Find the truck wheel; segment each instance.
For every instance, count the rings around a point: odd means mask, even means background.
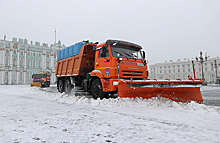
[[[98,79],[96,79],[92,82],[91,87],[91,94],[92,94],[94,99],[100,98],[101,99],[105,98],[104,97],[104,93],[102,88],[101,81]]]
[[[70,82],[71,81],[67,80],[65,82],[65,93],[68,94],[70,93],[73,87],[70,83]]]
[[[58,90],[61,94],[62,93],[64,89],[64,85],[62,80],[59,80],[58,85]]]

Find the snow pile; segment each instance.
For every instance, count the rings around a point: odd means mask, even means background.
[[[216,112],[220,114],[220,107],[214,106],[210,106],[202,104],[199,104],[195,102],[187,103],[175,102],[169,99],[161,97],[154,97],[149,99],[135,98],[112,98],[100,100],[101,99],[94,100],[93,98],[89,98],[85,96],[76,96],[72,94],[68,95],[64,93],[52,93],[47,91],[43,91],[38,87],[32,87],[30,90],[35,92],[39,96],[46,98],[49,100],[51,100],[63,103],[73,104],[80,105],[84,105],[96,107],[101,107],[122,108],[133,108],[131,107],[140,108],[147,108],[145,107],[152,108],[165,108],[163,107],[169,108],[173,108],[179,110],[184,110],[206,112]]]

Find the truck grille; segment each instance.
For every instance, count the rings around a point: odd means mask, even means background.
[[[43,80],[34,80],[34,82],[43,82]]]
[[[123,75],[124,76],[129,77],[127,76],[132,77],[142,77],[143,76],[143,72],[139,71],[122,71]]]

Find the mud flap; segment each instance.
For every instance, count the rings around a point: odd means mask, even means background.
[[[200,87],[203,81],[199,80],[179,80],[171,81],[167,80],[161,81],[157,81],[151,80],[153,81],[148,80],[142,81],[131,81],[119,80],[118,89],[118,97],[125,98],[133,98],[140,97],[144,99],[146,99],[154,97],[161,97],[168,98],[174,101],[179,102],[186,102],[195,101],[199,103],[203,102],[203,99],[200,91]]]

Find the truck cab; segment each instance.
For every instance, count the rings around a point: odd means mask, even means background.
[[[145,59],[145,53],[141,51],[142,47],[133,43],[128,42],[124,41],[114,40],[108,40],[104,43],[99,45],[97,45],[95,52],[95,62],[94,69],[91,73],[90,76],[92,77],[91,92],[94,98],[98,98],[98,97],[102,98],[117,93],[118,85],[118,80],[120,79],[131,80],[142,80],[147,78],[148,76],[147,65]]]
[[[33,73],[32,77],[32,81],[31,85],[34,86],[49,87],[50,85],[50,73]]]

